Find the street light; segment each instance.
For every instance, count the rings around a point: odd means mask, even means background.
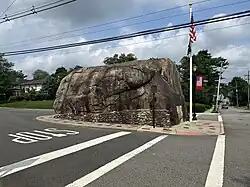
[[[193,73],[194,71],[193,75],[194,89],[193,87],[194,96],[193,94],[194,98],[193,101],[194,99],[194,101],[193,120],[197,120],[196,111],[196,81],[197,83],[196,76],[197,67],[194,63],[193,68]]]

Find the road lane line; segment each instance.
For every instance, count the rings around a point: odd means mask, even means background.
[[[83,187],[87,185],[112,170],[133,157],[149,148],[162,140],[168,136],[169,135],[163,135],[154,139],[135,149],[110,162],[106,164],[94,171],[86,175],[70,184],[69,184],[65,187]]]
[[[122,131],[120,132],[114,133],[97,138],[81,143],[65,148],[58,150],[34,157],[20,161],[21,162],[14,163],[0,168],[0,178],[4,177],[6,176],[17,172],[34,166],[50,161],[54,159],[68,155],[85,149],[102,143],[122,136],[130,134],[132,132],[128,132]]]
[[[219,113],[218,117],[218,121],[220,122],[224,121],[222,119],[222,117]]]
[[[217,139],[217,140],[213,156],[208,174],[205,185],[205,187],[221,187],[223,186],[223,182],[224,164],[225,146],[225,135],[219,135]]]
[[[222,117],[219,113],[218,117],[218,121],[220,124],[220,135],[224,135],[225,134],[223,121]]]

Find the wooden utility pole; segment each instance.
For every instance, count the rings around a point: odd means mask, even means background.
[[[250,72],[249,69],[247,75],[245,75],[247,78],[247,84],[248,94],[247,107],[248,111],[250,107],[249,104],[250,106],[250,100],[249,102],[250,98],[249,92],[250,94],[249,86],[250,76]]]

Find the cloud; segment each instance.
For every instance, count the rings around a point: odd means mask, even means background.
[[[75,42],[84,41],[96,38],[100,38],[117,34],[131,33],[137,30],[142,30],[141,26],[121,28],[107,32],[96,33],[91,35],[82,34],[94,30],[88,30],[65,34],[59,37],[71,36],[73,34],[77,34],[80,36],[67,38],[66,39],[49,41],[58,37],[43,38],[35,41],[33,40],[24,42],[17,45],[1,46],[3,44],[59,33],[82,27],[103,23],[107,21],[116,20],[126,17],[129,17],[151,11],[186,4],[186,0],[171,1],[161,0],[125,0],[112,0],[106,1],[98,0],[84,1],[78,0],[77,2],[63,7],[3,24],[0,26],[0,51],[9,51]],[[67,68],[73,67],[77,64],[83,66],[92,66],[101,65],[104,58],[108,56],[113,56],[114,53],[135,53],[139,59],[147,59],[151,57],[168,57],[177,62],[186,54],[188,41],[188,29],[179,30],[168,32],[114,42],[53,51],[43,53],[39,53],[9,57],[8,59],[15,63],[15,69],[21,69],[26,73],[30,75],[37,69],[43,69],[51,73],[58,67],[63,66]],[[228,59],[230,66],[225,73],[228,80],[235,75],[241,75],[245,69],[239,67],[247,67],[248,61],[250,54],[248,54],[250,47],[246,42],[250,32],[250,26],[246,24],[250,18],[241,18],[241,19],[211,24],[201,27],[197,27],[198,34],[197,41],[194,45],[194,53],[202,49],[208,49],[214,56],[221,56]],[[19,0],[12,6],[10,13],[22,8],[26,8],[34,4],[41,4],[45,0]],[[145,25],[143,28],[149,28],[168,25],[165,22],[160,22],[153,26],[152,23]],[[99,28],[95,28],[94,31],[121,25],[128,23],[117,23],[112,26],[107,26]],[[183,22],[182,17],[177,20],[167,20],[169,25],[179,22]],[[188,11],[180,9],[177,13]],[[220,13],[213,16],[224,15]],[[238,25],[238,27],[230,27],[234,25]],[[1,6],[6,8],[7,4]],[[227,29],[218,29],[223,27]],[[172,15],[171,11],[168,15]]]

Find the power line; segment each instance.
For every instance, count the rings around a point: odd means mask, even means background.
[[[15,2],[17,0],[13,0],[9,5],[3,12],[0,16],[1,17],[4,15]]]
[[[182,24],[169,27],[165,27],[147,30],[142,31],[129,34],[112,37],[99,39],[89,41],[85,42],[70,43],[70,44],[59,45],[48,47],[31,49],[16,51],[6,52],[2,54],[5,56],[10,56],[24,54],[39,52],[48,51],[52,50],[68,48],[86,45],[95,44],[113,41],[131,38],[141,36],[169,31],[181,29],[186,28],[190,26],[190,23],[186,23]],[[225,21],[244,17],[250,16],[250,10],[246,10],[248,11],[239,12],[231,14],[224,16],[197,21],[193,22],[196,26],[200,25],[204,25],[213,23]]]
[[[179,29],[188,27],[189,25],[189,23],[185,23],[187,24],[183,24],[174,26],[167,28],[161,28],[143,31],[127,35],[123,35],[115,37],[107,38],[85,42],[74,43],[63,45],[54,46],[50,47],[33,49],[20,51],[8,52],[5,53],[5,56],[15,55],[22,54],[38,52],[46,51],[51,50],[66,48],[79,46],[93,44],[106,42],[119,40],[124,39],[126,39],[139,36],[145,36],[145,35],[157,33],[162,32]],[[196,25],[201,25],[223,21],[249,16],[250,14],[246,15],[240,15],[239,17],[239,14],[249,13],[249,11],[243,11],[245,12],[236,13],[225,16],[198,21],[195,22]],[[233,17],[231,16],[236,16],[234,15],[238,15],[237,17]]]
[[[102,48],[95,49],[81,50],[68,52],[65,54],[78,53],[79,53],[87,51],[94,51],[102,49],[108,49],[122,47],[126,47],[126,46],[142,44],[158,41],[163,40],[167,40],[175,38],[184,36],[188,36],[190,34],[180,34],[178,35],[171,36],[165,37],[161,37],[153,39],[147,41],[139,42],[135,42],[123,45],[118,45],[110,46]],[[245,23],[239,24],[223,27],[207,30],[199,31],[196,33],[202,33],[213,32],[219,30],[227,29],[241,26],[250,25],[250,22]],[[231,49],[236,48],[240,48],[237,46],[233,47],[231,47]]]
[[[87,32],[70,36],[57,38],[49,40],[36,42],[36,44],[48,42],[53,41],[57,41],[62,39],[78,37],[84,35],[93,34],[108,31],[116,29],[123,28],[130,26],[142,24],[157,21],[162,20],[164,19],[176,17],[184,15],[188,15],[190,13],[184,13],[180,14],[177,14],[165,17],[163,17],[155,19],[148,20],[140,22],[132,23],[134,24],[129,24],[121,26],[104,29],[91,32]],[[210,10],[224,7],[237,5],[245,3],[250,2],[250,0],[243,0],[245,1],[240,1],[232,3],[222,5],[218,6],[209,7],[209,8],[202,9],[195,11],[196,13]],[[35,41],[41,39],[49,38],[50,37],[64,35],[59,33],[60,34],[49,35],[41,37],[31,39],[15,42],[4,44],[0,45],[0,47],[3,46],[18,44],[19,44],[30,41]],[[71,31],[66,32],[69,33],[73,32],[88,29],[86,28],[82,28],[84,29],[79,29]],[[30,44],[22,44],[22,46],[28,46],[32,44]],[[14,45],[17,46],[19,45]]]
[[[24,17],[34,14],[35,14],[48,10],[71,3],[76,1],[78,0],[69,0],[65,2],[62,1],[66,1],[64,0],[58,0],[58,1],[41,6],[36,8],[35,6],[32,6],[32,9],[25,11],[28,13],[23,12],[13,15],[5,15],[5,17],[0,19],[3,19],[3,21],[0,21],[0,24],[4,23],[8,21],[14,20]],[[62,2],[62,3],[57,4],[58,2]],[[52,5],[54,6],[51,6]]]
[[[33,10],[33,6],[34,7],[37,9],[46,8],[44,7],[50,6],[64,1],[66,0],[57,0],[53,2],[49,1],[47,1],[41,4],[34,6],[34,5],[29,8],[28,8],[21,10],[17,11],[19,12],[15,12],[10,15],[9,16],[9,17],[13,17],[21,14],[27,13]]]
[[[93,28],[109,25],[116,23],[122,22],[134,19],[151,15],[159,13],[177,9],[189,6],[189,4],[185,4],[185,5],[178,6],[161,10],[148,13],[131,17],[113,21],[105,23],[87,27],[82,28],[69,31],[61,32],[62,33],[53,34],[35,38],[14,42],[3,44],[0,45],[1,46],[11,45],[21,43],[30,41],[34,41],[51,37],[58,36],[70,33],[81,31]],[[181,13],[183,14],[179,14],[171,16],[164,17],[156,19],[149,20],[147,21],[139,22],[127,25],[108,29],[104,29],[100,31],[97,31],[85,33],[82,34],[90,34],[95,33],[102,32],[115,29],[127,27],[128,26],[137,25],[150,22],[157,21],[165,19],[190,14],[188,13]],[[225,5],[213,7],[196,11],[194,12],[200,12],[206,10],[217,8],[221,8],[227,6],[231,6],[237,4],[248,2],[250,2],[250,0],[244,0],[246,1],[242,1],[235,3],[233,3]],[[199,4],[211,1],[214,1],[212,0],[205,0],[201,1],[198,1],[192,4]],[[64,38],[69,38],[79,36],[81,35],[77,35],[75,36],[66,37]],[[40,42],[38,43],[42,43],[44,42]]]

